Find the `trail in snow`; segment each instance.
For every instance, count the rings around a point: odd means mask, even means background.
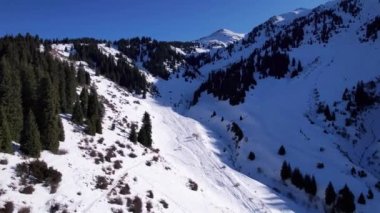
[[[181,147],[187,152],[192,155],[196,163],[203,172],[203,176],[207,178],[209,182],[216,188],[221,189],[228,194],[233,195],[236,200],[241,202],[247,212],[270,212],[266,205],[248,191],[251,191],[245,187],[243,183],[225,164],[218,160],[214,153],[212,153],[206,145],[209,141],[194,137],[194,129],[190,129],[189,126],[195,126],[189,123],[188,119],[179,119],[179,116],[169,109],[163,109],[167,112],[162,113],[166,115],[164,118],[167,123],[172,123],[174,127],[178,128],[177,142],[179,147]]]

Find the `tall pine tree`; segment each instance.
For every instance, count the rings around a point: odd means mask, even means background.
[[[346,213],[354,212],[356,208],[355,203],[355,199],[354,195],[350,190],[346,184],[339,192],[336,204],[336,207],[339,212],[348,212]]]
[[[3,108],[9,128],[10,133],[11,135],[11,139],[18,141],[20,132],[22,128],[23,116],[21,101],[21,89],[19,76],[17,70],[13,70],[8,61],[3,57],[0,62],[0,104]]]
[[[40,96],[39,99],[39,104],[40,112],[38,120],[40,133],[41,137],[41,141],[43,148],[49,150],[53,152],[57,152],[59,147],[59,134],[60,132],[58,124],[59,124],[58,109],[57,111],[58,106],[55,95],[54,88],[49,78],[50,77],[44,77],[41,81],[39,91]]]
[[[138,134],[138,142],[147,147],[151,147],[152,143],[152,126],[150,118],[150,116],[146,111],[143,116],[142,122],[142,126]]]
[[[27,114],[23,129],[21,133],[20,144],[20,150],[24,153],[32,157],[39,157],[40,155],[41,147],[40,134],[38,128],[33,112],[30,109],[28,114]]]
[[[10,132],[8,124],[4,111],[2,107],[0,107],[0,152],[11,153],[13,152],[12,148],[12,144],[11,141],[12,141]]]
[[[83,122],[83,118],[84,118],[81,104],[79,100],[78,99],[75,103],[72,115],[72,119],[71,120],[75,123],[81,125]]]
[[[325,191],[325,201],[326,205],[331,205],[335,203],[336,197],[336,193],[333,186],[331,182],[330,181]]]

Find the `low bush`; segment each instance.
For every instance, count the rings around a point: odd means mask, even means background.
[[[37,160],[36,160],[29,163],[21,163],[16,165],[16,174],[17,176],[34,184],[42,183],[46,186],[50,186],[52,189],[58,187],[58,185],[62,179],[62,174],[58,171],[51,167],[47,166],[46,162]]]

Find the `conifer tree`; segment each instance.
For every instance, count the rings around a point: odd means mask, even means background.
[[[310,190],[310,194],[314,196],[315,196],[317,192],[317,184],[314,176],[312,176],[311,181]]]
[[[350,190],[346,184],[339,192],[337,200],[336,205],[337,210],[341,212],[346,212],[351,213],[349,212],[354,212],[356,208],[355,203],[355,198],[353,194]]]
[[[66,94],[67,110],[68,112],[72,112],[73,106],[73,104],[75,100],[77,95],[76,92],[76,84],[75,69],[71,66],[67,66],[66,64],[64,71],[65,71],[66,79],[66,86],[65,84]]]
[[[292,172],[289,164],[285,161],[284,161],[282,165],[281,173],[281,177],[283,181],[287,180],[287,179],[291,178]]]
[[[19,76],[17,70],[12,70],[11,72],[11,67],[8,61],[3,57],[0,62],[0,104],[3,108],[9,128],[8,132],[9,131],[11,135],[11,139],[18,141],[20,132],[22,128],[23,116],[21,101],[21,89]]]
[[[88,98],[87,113],[87,134],[93,135],[96,133],[102,133],[102,121],[101,104],[99,103],[97,94],[96,89],[92,86],[90,94]]]
[[[306,193],[311,194],[311,178],[307,173],[304,177],[304,189]]]
[[[30,109],[27,115],[22,132],[21,131],[20,146],[20,150],[27,155],[31,156],[32,157],[38,157],[40,156],[41,148],[40,135],[36,121],[33,113]]]
[[[73,111],[72,118],[71,120],[75,123],[81,125],[83,122],[83,116],[84,118],[83,114],[81,104],[79,100],[78,99],[75,103]]]
[[[142,122],[142,126],[138,134],[138,142],[147,147],[151,147],[152,143],[152,135],[151,137],[152,131],[152,127],[151,123],[150,116],[146,111],[143,116]]]
[[[336,197],[336,193],[333,186],[331,182],[330,181],[325,191],[325,201],[326,205],[330,205],[335,203]]]
[[[58,119],[58,123],[59,135],[59,141],[64,141],[65,139],[65,134],[62,121],[59,117]]]
[[[84,87],[81,92],[80,95],[81,106],[83,114],[83,115],[87,117],[88,100],[88,92],[86,88]]]
[[[49,78],[50,77],[45,77],[41,80],[39,92],[40,96],[39,101],[39,116],[38,120],[40,133],[41,137],[41,141],[43,148],[49,150],[53,152],[57,152],[59,147],[59,126],[57,104],[54,89]]]
[[[302,174],[298,168],[295,168],[293,172],[292,173],[291,180],[292,184],[296,186],[297,188],[302,189],[303,189],[304,185],[304,179],[302,175]]]
[[[282,156],[286,154],[286,153],[285,149],[283,145],[282,144],[278,151],[278,154]]]
[[[374,197],[374,195],[371,189],[369,189],[367,195],[368,200],[369,199],[373,199]]]
[[[358,203],[363,205],[366,204],[366,200],[363,194],[364,193],[361,193],[358,199]]]
[[[83,67],[84,66],[79,66],[77,73],[77,81],[78,85],[85,85],[86,83],[86,72]]]
[[[136,133],[137,126],[136,124],[132,124],[131,126],[131,130],[129,136],[129,140],[134,143],[138,142],[137,141],[137,131]]]
[[[12,147],[12,141],[10,132],[8,124],[4,111],[2,107],[0,107],[0,152],[11,153],[13,152]]]

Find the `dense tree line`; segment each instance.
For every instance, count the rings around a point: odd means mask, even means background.
[[[82,60],[87,62],[89,66],[95,69],[97,73],[103,75],[116,83],[137,94],[141,94],[145,95],[148,90],[149,85],[144,75],[135,67],[128,62],[125,58],[121,57],[120,56],[116,63],[115,57],[106,55],[101,52],[98,47],[97,43],[92,42],[87,44],[78,43],[74,43],[74,47],[77,52],[69,57],[74,60]],[[81,76],[83,75],[79,76],[81,83],[87,79],[86,76]]]
[[[97,133],[102,134],[102,118],[104,114],[104,110],[103,106],[99,100],[98,101],[98,96],[95,88],[93,87],[90,88],[90,93],[87,92],[88,88],[84,87],[81,92],[74,105],[74,110],[72,116],[72,121],[77,124],[81,125],[86,123],[86,133],[90,135],[94,135]]]
[[[203,83],[200,86],[194,93],[192,104],[195,105],[198,101],[201,94],[206,91],[212,94],[220,100],[229,100],[230,105],[236,105],[244,103],[246,92],[248,91],[256,85],[256,81],[254,77],[254,73],[260,73],[260,78],[273,77],[278,79],[286,77],[291,70],[292,72],[288,77],[296,77],[303,69],[299,60],[297,64],[295,59],[290,60],[289,56],[285,53],[270,53],[265,52],[263,56],[260,49],[256,49],[246,60],[241,59],[239,62],[233,64],[225,70],[215,71],[210,73],[207,80]]]
[[[170,73],[168,69],[175,69],[176,64],[183,61],[185,57],[173,50],[172,45],[179,45],[179,42],[175,43],[164,42],[155,40],[148,37],[141,37],[143,38],[122,39],[116,42],[116,44],[121,52],[129,57],[135,61],[142,62],[144,67],[154,76],[158,76],[166,80],[170,77]],[[189,48],[189,44],[181,44]]]
[[[376,18],[369,23],[367,24],[366,31],[366,36],[369,40],[370,37],[372,40],[376,40],[378,36],[377,35],[378,31],[380,31],[380,16],[377,16]]]
[[[58,113],[72,113],[73,108],[73,104],[76,98],[76,89],[77,81],[74,67],[53,58],[48,51],[48,47],[43,51],[40,50],[40,46],[43,42],[37,37],[31,36],[27,34],[26,36],[6,36],[0,39],[0,132],[1,130],[0,147],[0,151],[10,153],[13,151],[11,141],[15,141],[20,143],[20,150],[29,155],[34,157],[38,157],[41,150],[49,150],[57,153],[60,140],[64,140],[63,127]]]
[[[317,184],[314,176],[312,176],[307,174],[303,175],[299,169],[300,168],[296,168],[292,169],[290,165],[290,164],[285,161],[284,161],[282,165],[281,172],[280,174],[283,181],[290,179],[290,181],[293,185],[302,190],[302,189],[307,193],[313,196],[315,196],[317,192]]]

